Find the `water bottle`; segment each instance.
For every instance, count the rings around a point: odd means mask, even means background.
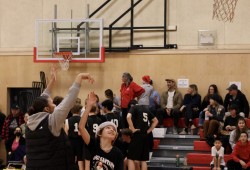
[[[179,167],[180,165],[180,158],[178,154],[176,156],[176,167]]]

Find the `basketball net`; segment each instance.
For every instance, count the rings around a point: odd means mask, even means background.
[[[69,68],[69,62],[71,61],[72,57],[72,52],[54,52],[53,55],[56,59],[57,57],[62,70],[67,71]]]
[[[213,19],[216,18],[217,20],[227,22],[227,21],[232,22],[234,17],[234,13],[237,3],[238,0],[214,0],[213,9]]]

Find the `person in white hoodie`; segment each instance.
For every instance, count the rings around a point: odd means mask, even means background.
[[[81,73],[76,76],[75,80],[72,85],[69,89],[68,93],[63,100],[58,106],[55,106],[50,96],[50,92],[55,82],[56,78],[56,69],[52,66],[51,73],[51,79],[47,87],[40,97],[37,97],[34,101],[32,106],[29,110],[30,115],[27,123],[26,134],[26,151],[27,161],[26,170],[36,169],[37,170],[43,169],[50,170],[54,169],[67,170],[73,169],[73,165],[74,163],[72,151],[70,147],[70,144],[65,133],[63,129],[65,120],[70,110],[74,105],[78,95],[80,88],[82,80],[86,80],[93,84],[93,78],[87,73]]]

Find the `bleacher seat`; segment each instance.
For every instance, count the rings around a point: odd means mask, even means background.
[[[173,127],[174,125],[173,118],[165,118],[163,121],[163,126],[166,127]],[[185,118],[180,118],[178,124],[179,128],[185,128]],[[198,123],[199,119],[197,118],[195,118],[194,121],[193,120],[195,126],[198,127]]]
[[[188,153],[187,156],[187,161],[188,165],[189,165],[193,164],[198,166],[199,165],[208,165],[209,167],[211,160],[212,162],[212,157],[210,153],[209,154],[197,153]],[[232,155],[224,155],[224,158],[225,162],[226,162],[231,159],[232,159],[231,156]]]
[[[250,118],[246,119],[246,124],[249,129],[250,129],[250,119],[248,119]]]
[[[211,147],[205,142],[207,141],[194,141],[194,150],[197,151],[209,151],[210,152],[211,151]]]
[[[158,149],[159,143],[160,143],[160,139],[154,139],[153,142],[154,142],[153,149]]]

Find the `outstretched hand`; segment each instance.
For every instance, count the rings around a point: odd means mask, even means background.
[[[57,70],[58,68],[54,65],[56,64],[52,64],[51,66],[51,70],[50,73],[51,79],[52,81],[56,81],[56,76]]]
[[[77,76],[81,76],[79,77],[83,80],[88,80],[89,83],[93,84],[94,80],[92,76],[88,73],[81,73]]]
[[[96,94],[94,92],[90,92],[88,95],[86,103],[87,103],[87,106],[91,106],[91,107],[96,104],[97,100]]]

